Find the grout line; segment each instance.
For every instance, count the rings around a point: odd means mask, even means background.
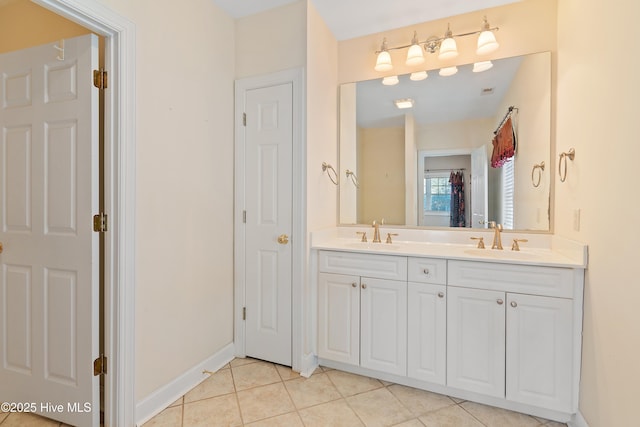
[[[246,425],[245,424],[238,396],[238,393],[237,388],[235,382],[235,378],[233,370],[233,367],[231,366],[231,362],[229,362],[229,368],[231,376],[233,386],[234,390],[234,394],[242,426]]]
[[[459,404],[456,405],[458,406],[470,415],[475,419],[481,424],[486,427],[487,427],[487,424],[485,423],[477,417],[472,413],[462,406],[462,403],[465,403],[466,401],[464,402],[462,402]]]

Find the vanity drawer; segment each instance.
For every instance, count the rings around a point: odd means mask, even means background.
[[[572,269],[524,265],[489,263],[468,261],[449,260],[448,265],[448,285],[518,293],[549,296],[569,298],[573,297],[574,272]]]
[[[443,259],[423,258],[408,258],[408,281],[413,282],[436,284],[446,284],[447,280],[447,261]]]
[[[407,279],[407,258],[396,256],[372,254],[367,254],[333,251],[319,251],[319,272],[343,274],[406,281]]]

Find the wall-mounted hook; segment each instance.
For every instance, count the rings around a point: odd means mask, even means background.
[[[359,189],[359,182],[357,177],[354,172],[348,169],[347,168],[346,173],[347,178],[351,178],[351,180],[357,189],[358,187]]]
[[[560,182],[565,182],[567,173],[567,158],[572,161],[575,159],[575,148],[570,148],[568,152],[564,152],[559,155],[559,163],[558,170],[560,177]],[[564,168],[563,166],[564,163]]]
[[[543,171],[545,170],[545,162],[543,161],[539,164],[535,164],[532,169],[531,177],[533,186],[537,188],[540,185]],[[538,169],[537,180],[534,177],[536,169],[537,171]]]
[[[325,162],[322,163],[322,168],[323,172],[327,172],[327,174],[332,182],[337,186],[338,184],[338,175],[335,169],[329,164]],[[330,171],[334,172],[333,173],[333,177],[332,175]]]

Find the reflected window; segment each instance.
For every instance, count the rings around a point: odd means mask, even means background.
[[[513,157],[502,166],[502,178],[503,182],[502,201],[502,219],[504,228],[509,229],[515,229],[514,216],[514,203],[515,181],[515,170],[514,166],[515,162],[515,157]]]
[[[426,173],[424,179],[424,209],[425,213],[450,213],[451,197],[451,185],[449,181],[450,175],[447,171],[441,174]]]

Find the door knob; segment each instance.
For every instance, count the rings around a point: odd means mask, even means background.
[[[1,241],[0,244],[0,255],[3,251],[3,245]]]
[[[279,238],[277,240],[279,244],[283,244],[284,245],[288,243],[289,242],[289,238],[288,235],[284,234],[281,235],[277,237]]]

